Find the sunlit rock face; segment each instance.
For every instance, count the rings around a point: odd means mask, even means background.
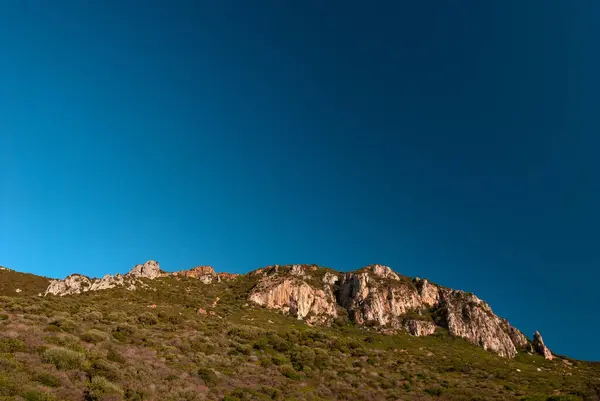
[[[310,321],[329,323],[339,312],[339,307],[345,309],[352,320],[357,324],[371,327],[385,332],[404,331],[417,336],[434,334],[437,327],[445,327],[451,335],[463,338],[472,343],[501,356],[514,357],[520,349],[526,349],[529,343],[525,336],[505,320],[495,315],[487,303],[472,294],[439,286],[424,279],[411,279],[397,274],[387,266],[373,265],[351,272],[336,275],[330,272],[323,274],[319,282],[313,280],[309,270],[300,265],[286,266],[272,266],[251,273],[263,277],[251,292],[249,300],[267,308],[278,309],[285,313],[294,313],[300,320],[310,316]]]
[[[309,273],[317,270],[309,266],[293,265],[291,266],[273,266],[253,272],[252,274],[262,276],[259,282],[251,291],[248,299],[261,306],[279,310],[283,313],[292,315],[311,323],[328,323],[338,316],[336,302],[331,285],[322,281],[318,282]]]
[[[138,279],[141,278],[153,279],[166,275],[160,269],[159,264],[154,261],[149,261],[145,263],[137,265],[129,272],[125,275],[117,274],[113,276],[108,274],[100,278],[90,278],[86,276],[78,274],[73,274],[62,280],[52,280],[44,294],[45,295],[56,295],[61,296],[79,294],[90,291],[96,291],[105,290],[118,287],[124,287],[129,290],[134,290],[144,284]]]
[[[44,295],[50,294],[64,296],[62,295],[79,294],[88,291],[92,284],[92,280],[85,276],[78,274],[73,274],[62,280],[52,280],[49,285]]]
[[[159,265],[157,261],[150,260],[143,264],[139,264],[129,271],[125,276],[129,278],[143,278],[154,279],[166,275],[166,274],[162,272]]]
[[[534,334],[533,341],[532,345],[533,345],[534,350],[548,360],[552,360],[554,357],[552,353],[548,347],[545,344],[541,335],[537,330]]]
[[[219,280],[218,276],[214,270],[211,266],[197,266],[197,267],[187,270],[180,271],[172,273],[173,276],[179,276],[197,279],[207,284],[211,283]]]
[[[118,287],[123,287],[129,290],[134,290],[138,288],[147,286],[142,279],[154,280],[158,278],[171,276],[180,277],[187,277],[191,279],[196,279],[207,284],[224,280],[232,280],[240,276],[236,274],[222,273],[217,274],[211,266],[200,266],[187,270],[172,273],[168,273],[161,270],[158,262],[150,260],[142,264],[135,265],[127,274],[123,275],[119,274],[113,275],[108,274],[101,278],[91,278],[78,274],[74,274],[69,276],[63,280],[52,280],[44,294],[45,295],[49,294],[62,296],[66,295],[79,294],[84,292],[105,290]]]

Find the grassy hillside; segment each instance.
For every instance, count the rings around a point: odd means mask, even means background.
[[[435,336],[419,338],[403,335],[386,336],[358,328],[340,318],[332,328],[316,327],[246,303],[245,296],[256,278],[246,276],[233,281],[207,285],[193,279],[164,278],[152,281],[151,288],[134,292],[118,289],[65,297],[0,297],[0,400],[312,400],[600,400],[600,364],[560,359],[549,361],[535,355],[521,355],[512,360],[502,358],[441,332]]]
[[[4,269],[0,268],[0,296],[13,296],[17,295],[24,296],[29,296],[36,295],[45,291],[48,286],[50,279],[30,274],[17,272],[12,270]],[[15,291],[18,289],[22,291],[19,292]]]

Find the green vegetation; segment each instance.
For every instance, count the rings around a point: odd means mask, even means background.
[[[600,393],[600,364],[569,360],[570,365],[559,358],[548,362],[537,355],[522,354],[511,360],[499,357],[440,330],[434,336],[417,338],[406,335],[384,335],[352,325],[344,318],[332,327],[312,327],[293,318],[247,304],[245,295],[253,283],[251,277],[207,285],[193,279],[169,277],[153,281],[151,288],[130,292],[122,288],[67,297],[0,296],[0,348],[0,400],[96,400],[100,401],[187,400],[427,400],[533,400],[556,401],[597,400]],[[324,272],[318,269],[314,274],[317,278]],[[196,313],[200,307],[208,313]]]

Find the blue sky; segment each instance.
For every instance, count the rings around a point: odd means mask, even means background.
[[[125,271],[150,258],[172,271],[209,263],[219,271],[244,272],[269,264],[315,263],[347,271],[372,263],[386,264],[405,275],[426,277],[445,285],[474,292],[529,336],[537,328],[554,351],[579,358],[600,360],[600,349],[591,349],[582,336],[599,331],[596,289],[600,274],[600,181],[598,104],[600,99],[599,2],[560,2],[529,1],[373,2],[121,1],[86,2],[61,0],[57,2],[27,1],[0,3],[0,265],[57,278],[76,272],[94,276]]]

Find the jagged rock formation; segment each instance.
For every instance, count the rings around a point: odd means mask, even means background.
[[[294,265],[285,267],[277,265],[257,270],[251,274],[263,277],[249,295],[249,300],[266,307],[280,310],[284,313],[293,313],[300,319],[307,317],[309,322],[331,322],[339,313],[338,307],[342,307],[356,324],[377,328],[384,332],[405,331],[413,335],[431,335],[440,327],[446,328],[450,335],[461,337],[474,344],[505,357],[514,357],[517,352],[528,348],[529,342],[524,335],[505,320],[495,315],[489,305],[473,294],[440,286],[418,278],[412,279],[398,275],[387,266],[372,265],[354,272],[337,275],[329,271],[321,275],[321,281],[316,280],[317,270],[312,266]]]
[[[134,267],[130,272],[126,274],[126,277],[139,278],[143,278],[154,279],[166,275],[165,273],[161,271],[159,264],[155,261],[151,260],[143,264],[139,264]]]
[[[79,294],[85,292],[103,290],[119,287],[124,287],[130,290],[134,290],[139,287],[146,285],[139,279],[146,279],[153,280],[158,278],[171,276],[180,277],[186,277],[199,280],[207,284],[224,280],[232,280],[238,277],[238,274],[222,273],[216,273],[212,267],[208,266],[200,266],[187,270],[170,273],[162,271],[158,262],[150,260],[142,264],[135,265],[126,275],[117,274],[113,276],[108,274],[101,278],[91,278],[78,274],[73,274],[62,280],[52,280],[49,285],[44,294],[45,295],[49,294],[62,296],[66,295]]]
[[[543,339],[541,335],[538,331],[535,331],[532,344],[535,351],[541,355],[546,359],[551,361],[554,357],[550,350],[544,343]]]
[[[246,298],[257,305],[277,310],[312,324],[330,324],[335,319],[346,315],[356,324],[389,333],[404,331],[416,336],[432,335],[439,328],[447,329],[450,335],[463,338],[472,343],[504,357],[514,357],[519,350],[536,351],[549,360],[553,357],[537,331],[532,343],[506,320],[495,315],[489,305],[473,294],[440,286],[424,279],[401,276],[388,267],[381,265],[371,265],[353,272],[342,273],[312,265],[274,265],[250,272],[246,278],[254,284]],[[100,279],[93,279],[75,273],[64,280],[53,280],[44,294],[65,295],[121,287],[132,290],[149,284],[142,279],[152,280],[167,276],[182,277],[199,280],[206,284],[235,279],[240,275],[224,273],[217,274],[211,266],[200,266],[187,270],[171,273],[163,272],[157,262],[149,261],[141,265],[137,265],[126,275],[107,275]]]
[[[323,282],[319,283],[315,282],[310,284],[304,279],[308,271],[316,271],[316,268],[299,265],[281,268],[276,265],[251,272],[251,275],[262,275],[263,279],[254,287],[249,296],[249,300],[257,304],[268,308],[281,310],[285,314],[289,314],[305,320],[310,323],[327,323],[337,316],[337,306],[331,285]]]
[[[49,294],[61,296],[84,293],[83,292],[104,290],[119,287],[124,287],[130,290],[134,290],[140,286],[145,286],[140,279],[144,278],[152,280],[156,278],[168,275],[161,270],[158,262],[150,260],[143,264],[139,264],[135,266],[125,275],[117,274],[113,276],[108,274],[101,278],[90,278],[86,276],[78,274],[73,274],[67,277],[63,280],[52,280],[45,292],[44,296]]]
[[[180,276],[197,279],[207,284],[211,283],[215,280],[218,280],[218,276],[214,270],[211,266],[197,266],[197,267],[187,270],[172,273],[173,276]]]
[[[62,296],[66,295],[79,294],[85,292],[103,290],[117,287],[118,286],[127,286],[127,289],[132,290],[136,290],[136,280],[131,278],[136,276],[123,276],[119,274],[112,276],[107,274],[102,279],[92,278],[78,274],[73,274],[62,280],[52,280],[44,294],[44,296],[49,294]]]
[[[217,273],[217,278],[218,276],[219,281],[224,281],[233,280],[241,276],[242,275],[238,274],[222,272],[223,273]]]
[[[206,284],[209,284],[213,282],[219,282],[225,280],[231,280],[235,279],[240,276],[239,274],[225,273],[216,273],[214,269],[210,266],[198,266],[188,270],[179,271],[170,274],[173,276],[178,277],[186,277],[200,280],[201,281]]]

